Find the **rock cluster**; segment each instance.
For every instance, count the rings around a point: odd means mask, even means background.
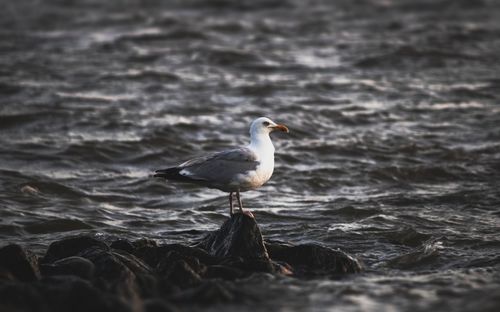
[[[255,219],[243,214],[237,214],[223,224],[219,230],[209,234],[195,246],[172,244],[158,246],[155,241],[143,239],[132,242],[125,240],[118,240],[108,244],[87,236],[70,237],[51,244],[43,257],[39,258],[17,245],[11,244],[0,249],[0,311],[7,311],[173,311],[177,311],[187,304],[204,304],[237,301],[237,296],[231,288],[226,287],[230,281],[246,277],[257,272],[291,275],[299,278],[319,276],[321,277],[360,272],[362,268],[356,259],[340,251],[317,245],[308,244],[296,246],[278,242],[264,242]]]

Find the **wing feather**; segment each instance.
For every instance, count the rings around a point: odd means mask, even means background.
[[[259,164],[256,154],[251,150],[247,148],[241,148],[215,153],[201,157],[189,160],[178,166],[181,175],[197,180],[201,180],[218,184],[228,184],[239,174],[244,174],[249,171],[256,169]]]

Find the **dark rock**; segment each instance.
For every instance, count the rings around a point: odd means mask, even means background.
[[[235,301],[236,297],[234,293],[230,288],[228,284],[222,281],[212,280],[204,282],[196,288],[191,288],[177,294],[170,299],[175,302],[193,303],[202,304],[207,304],[226,303],[230,302]]]
[[[95,287],[89,282],[74,276],[56,276],[43,279],[41,284],[39,285],[40,291],[46,299],[50,306],[50,311],[65,311],[80,312],[95,311],[99,312],[112,311],[127,312],[133,310],[124,302],[119,298],[108,293],[104,293]]]
[[[276,242],[264,243],[259,227],[252,215],[236,214],[226,221],[219,230],[211,233],[196,246],[188,246],[177,244],[157,245],[156,240],[142,239],[132,242],[125,239],[116,240],[109,246],[103,242],[87,236],[71,237],[51,244],[40,266],[43,276],[41,280],[36,257],[14,244],[0,249],[0,311],[5,310],[4,302],[16,311],[73,311],[144,311],[148,312],[177,310],[170,302],[178,302],[182,304],[212,304],[234,302],[250,302],[248,294],[244,293],[230,281],[248,277],[256,272],[291,275],[298,277],[359,272],[362,268],[358,261],[341,251],[312,244],[294,246],[289,244]],[[407,256],[395,260],[392,264],[399,267],[407,262]],[[23,297],[36,303],[24,302]],[[422,253],[425,262],[427,253]],[[168,297],[169,302],[163,300]]]
[[[44,263],[50,263],[56,261],[60,259],[78,255],[81,252],[91,247],[98,247],[104,250],[108,250],[109,248],[105,243],[88,236],[77,236],[68,238],[52,243],[49,247],[44,257],[41,262]]]
[[[11,244],[4,247],[0,249],[0,268],[2,268],[6,271],[10,272],[13,276],[21,281],[34,281],[40,278],[40,274],[38,266],[38,260],[35,255],[28,251],[24,249],[20,246],[15,244]]]
[[[89,260],[94,264],[95,268],[95,277],[103,279],[107,281],[113,281],[125,279],[129,276],[134,279],[135,277],[132,271],[114,255],[114,253],[108,250],[104,250],[100,248],[89,248],[89,249],[82,251],[79,256]]]
[[[122,250],[104,250],[98,247],[92,247],[80,253],[80,256],[92,262],[95,267],[95,271],[94,275],[98,280],[99,285],[104,289],[113,293],[119,294],[129,300],[137,300],[138,297],[147,298],[154,296],[157,292],[157,281],[151,268],[140,259]]]
[[[157,298],[153,299],[145,300],[144,305],[144,311],[147,312],[175,312],[179,311],[176,307],[169,303],[164,300],[163,300]]]
[[[135,307],[140,305],[140,293],[147,290],[139,289],[138,276],[148,275],[152,271],[143,262],[134,256],[122,251],[103,250],[101,247],[91,247],[78,255],[89,260],[94,264],[95,268],[94,276],[96,285],[102,290],[108,293],[116,295],[126,302],[130,307]]]
[[[227,280],[233,280],[244,277],[247,275],[245,272],[239,269],[225,265],[211,265],[213,266],[208,266],[203,277],[206,278],[219,278]]]
[[[147,247],[158,247],[158,243],[154,240],[146,238],[143,238],[136,240],[132,243],[135,249],[137,249]]]
[[[224,223],[220,229],[208,235],[198,246],[208,251],[209,254],[219,257],[231,257],[254,258],[269,258],[260,230],[254,218],[244,214],[236,214]]]
[[[188,254],[182,254],[175,250],[171,250],[160,261],[157,266],[157,271],[161,273],[166,271],[168,267],[176,262],[183,261],[187,263],[197,274],[202,274],[206,268],[205,265],[200,262],[198,258]]]
[[[247,259],[239,257],[237,258],[227,258],[220,264],[241,270],[247,273],[246,275],[250,275],[248,273],[262,272],[267,273],[276,273],[280,272],[279,265],[268,259],[264,258],[253,258]]]
[[[150,239],[144,238],[132,242],[126,239],[118,239],[111,243],[110,247],[114,249],[124,250],[125,251],[131,254],[135,254],[136,250],[143,248],[151,247],[152,248],[158,247],[158,245],[156,241]]]
[[[100,248],[89,248],[78,255],[89,260],[95,265],[95,275],[110,281],[122,279],[127,276],[134,276],[140,274],[151,274],[151,269],[139,259],[136,257],[123,251],[104,250]]]
[[[201,264],[208,265],[216,264],[221,261],[219,258],[208,254],[205,250],[197,247],[192,247],[179,244],[169,244],[158,247],[152,247],[150,246],[137,249],[135,255],[145,262],[151,267],[156,267],[159,263],[166,255],[172,251],[176,252],[187,257],[193,257],[197,259]]]
[[[201,280],[200,275],[195,271],[201,271],[200,265],[196,258],[193,258],[197,260],[189,259],[175,251],[171,251],[158,265],[158,273],[168,279],[169,281],[182,288],[184,288],[199,284]],[[193,263],[193,266],[187,263],[187,261]]]
[[[161,297],[167,297],[180,292],[181,288],[176,284],[167,278],[161,276],[157,276],[157,290],[160,298]]]
[[[60,275],[74,275],[84,279],[90,280],[93,276],[95,268],[94,264],[89,260],[81,257],[74,256],[65,258],[58,260],[53,263],[46,264],[42,264],[40,267],[42,274],[47,276]]]
[[[125,251],[129,253],[133,254],[135,250],[135,245],[134,247],[133,243],[128,240],[124,239],[118,239],[120,240],[113,241],[110,246],[112,249],[116,249]]]
[[[16,277],[8,270],[2,267],[0,267],[0,282],[5,281],[15,281],[16,279]]]
[[[314,244],[306,244],[294,246],[289,244],[281,243],[267,243],[266,245],[270,256],[273,260],[282,261],[291,265],[295,274],[300,275],[330,274],[357,273],[362,271],[362,266],[357,259],[339,250],[335,250],[330,248]]]
[[[136,282],[140,297],[145,299],[147,298],[151,298],[157,296],[158,296],[159,292],[158,291],[158,277],[152,274],[137,274],[136,277]]]
[[[46,300],[33,284],[14,282],[7,283],[0,283],[0,311],[28,311],[47,312],[51,311]]]
[[[152,272],[151,268],[140,259],[133,255],[122,251],[113,251],[109,253],[116,257],[119,261],[126,265],[133,273],[137,275],[144,274],[151,274]]]

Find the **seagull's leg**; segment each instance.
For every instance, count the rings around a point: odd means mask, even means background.
[[[242,203],[239,190],[238,192],[237,190],[236,195],[238,201],[240,213],[248,216],[252,218],[254,218],[253,214],[248,210],[243,210]]]
[[[242,214],[243,212],[242,201],[241,201],[239,189],[236,193],[237,198],[239,206],[239,209]]]
[[[233,214],[233,192],[230,192],[229,196],[230,212],[230,216],[234,215]]]

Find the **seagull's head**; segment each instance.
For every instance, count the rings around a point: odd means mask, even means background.
[[[284,125],[275,123],[275,122],[270,119],[266,117],[261,117],[256,119],[251,123],[250,130],[250,135],[268,134],[276,130],[288,133],[289,129]]]

